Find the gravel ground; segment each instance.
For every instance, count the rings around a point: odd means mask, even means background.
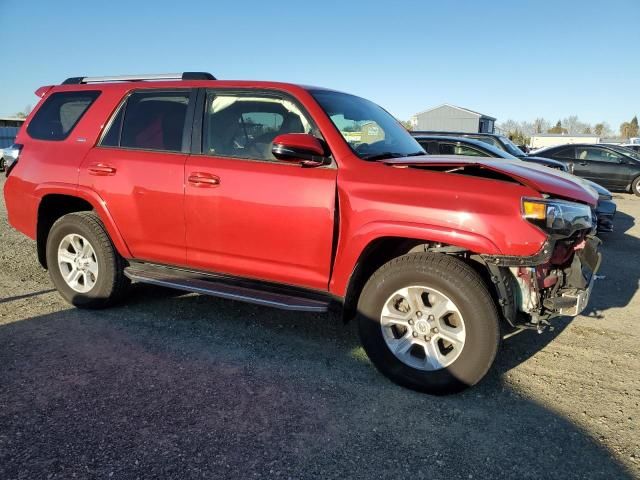
[[[137,284],[125,306],[95,312],[73,309],[58,296],[36,259],[34,243],[8,227],[3,201],[0,210],[0,479],[76,478],[443,478],[452,479],[521,478],[640,478],[640,362],[638,357],[640,305],[640,226],[633,220],[640,215],[640,199],[618,194],[617,231],[605,238],[604,280],[599,281],[586,315],[573,320],[558,319],[555,331],[541,335],[527,331],[507,339],[490,374],[480,385],[459,395],[438,399],[396,387],[375,371],[358,344],[355,326],[325,315],[291,313]]]

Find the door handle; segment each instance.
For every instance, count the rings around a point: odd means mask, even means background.
[[[580,162],[579,165],[583,166],[587,166],[587,162]]]
[[[188,183],[196,187],[215,187],[219,185],[220,181],[219,177],[211,174],[198,172],[193,172],[188,178]]]
[[[103,176],[108,176],[116,174],[117,169],[110,165],[99,163],[95,163],[88,166],[88,172],[90,175]]]

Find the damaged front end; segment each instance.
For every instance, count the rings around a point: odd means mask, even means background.
[[[531,257],[483,256],[484,261],[489,269],[505,319],[514,327],[527,328],[534,328],[541,332],[548,325],[551,318],[558,316],[577,316],[586,308],[601,261],[601,255],[598,250],[601,242],[595,235],[595,219],[586,217],[587,207],[578,215],[581,209],[574,204],[568,210],[552,212],[549,220],[550,212],[540,210],[535,222],[549,232],[549,238],[537,255]],[[550,202],[537,202],[544,204],[545,208]]]

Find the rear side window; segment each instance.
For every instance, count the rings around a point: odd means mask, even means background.
[[[184,92],[137,92],[130,95],[126,102],[120,109],[111,123],[101,142],[102,146],[178,152],[182,150],[183,135],[190,94],[189,90]]]
[[[563,159],[569,159],[571,160],[575,159],[575,148],[573,147],[570,147],[562,149],[556,151],[556,152],[552,153],[552,158]]]
[[[66,139],[87,110],[100,94],[100,91],[77,91],[75,92],[62,92],[54,93],[47,98],[43,105],[39,108],[34,117],[30,122],[27,128],[27,132],[32,138],[41,140],[60,141]]]

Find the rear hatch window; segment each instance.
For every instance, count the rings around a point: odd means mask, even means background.
[[[100,91],[77,91],[73,92],[60,92],[51,94],[44,103],[38,110],[33,118],[30,122],[27,128],[27,132],[32,138],[41,140],[58,141],[66,139],[87,110],[99,95]]]

